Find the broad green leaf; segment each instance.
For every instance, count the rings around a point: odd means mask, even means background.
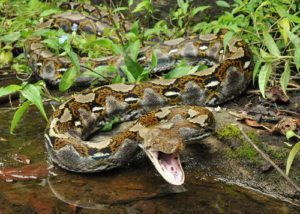
[[[287,32],[291,31],[290,30],[290,24],[288,19],[286,18],[284,18],[278,21],[279,29],[280,32],[286,46],[288,43],[288,36]]]
[[[267,85],[270,76],[272,71],[272,67],[271,63],[265,63],[261,68],[259,73],[259,77],[258,81],[259,85],[259,89],[263,97],[265,98],[265,92]]]
[[[48,47],[58,51],[60,47],[59,40],[55,38],[49,38],[44,40],[43,39],[42,43],[46,44]]]
[[[5,42],[5,43],[8,42],[13,42],[17,41],[20,37],[21,33],[18,31],[19,32],[14,32],[7,34],[3,36],[0,36],[0,41]]]
[[[224,7],[228,8],[231,6],[225,1],[216,1],[216,4],[221,7]]]
[[[128,67],[127,68],[124,64],[122,67],[121,65],[121,69],[125,74],[129,83],[132,83],[137,82],[137,78],[135,78],[129,70]]]
[[[92,44],[98,45],[104,48],[111,49],[112,49],[113,43],[110,39],[102,38],[100,38],[96,40],[91,43]]]
[[[136,61],[138,56],[141,44],[142,43],[138,40],[135,41],[129,45],[127,50],[129,50],[129,55],[133,61]]]
[[[229,31],[225,34],[223,42],[224,48],[224,53],[226,53],[227,46],[229,42],[232,38],[234,36],[234,32],[230,31]]]
[[[263,31],[263,33],[264,43],[271,54],[277,57],[280,57],[280,52],[274,40],[270,34],[266,31]]]
[[[23,103],[18,109],[15,113],[11,122],[10,133],[13,134],[13,132],[20,120],[24,114],[28,109],[30,104],[30,101],[27,101]]]
[[[121,54],[125,51],[124,50],[122,46],[118,44],[114,44],[113,42],[112,47],[112,49],[116,55]]]
[[[255,65],[254,67],[253,74],[253,78],[252,76],[253,82],[253,86],[255,83],[255,82],[257,75],[259,71],[260,65],[261,67],[262,60],[258,60]]]
[[[288,176],[289,174],[289,172],[294,159],[296,155],[300,150],[300,142],[296,143],[290,152],[287,160],[286,173]]]
[[[291,62],[287,61],[285,63],[284,71],[281,76],[280,79],[280,84],[283,91],[285,95],[287,95],[286,90],[290,77],[291,70],[290,69],[290,63]]]
[[[5,96],[9,94],[13,93],[20,90],[22,87],[18,85],[12,85],[14,84],[10,85],[9,85],[5,87],[1,87],[0,90],[0,97]]]
[[[64,74],[59,85],[59,90],[63,92],[70,88],[72,86],[79,74],[79,73],[75,67],[76,66],[73,66],[69,68]]]
[[[71,61],[75,68],[78,73],[80,72],[80,62],[77,54],[71,50],[69,51],[67,51],[67,53]]]
[[[169,79],[177,78],[190,74],[197,72],[201,66],[192,66],[185,64],[181,66],[179,66],[173,69],[169,72],[168,73],[168,74],[164,76],[164,78]]]
[[[132,25],[130,31],[130,32],[134,34],[133,38],[134,37],[136,37],[139,33],[139,21],[135,21]]]
[[[21,94],[28,100],[36,106],[42,114],[46,120],[48,120],[47,115],[46,115],[42,101],[42,100],[39,89],[34,85],[30,84],[28,84],[21,90]]]
[[[125,65],[127,66],[128,70],[132,76],[136,79],[141,75],[144,69],[142,66],[133,60],[128,56],[125,56]]]

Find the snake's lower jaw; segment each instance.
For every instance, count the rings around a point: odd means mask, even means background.
[[[146,149],[144,149],[144,150],[154,165],[156,169],[165,180],[169,183],[173,185],[181,185],[184,183],[185,177],[184,172],[181,165],[180,158],[179,154],[177,153],[168,154],[157,151],[150,151]]]

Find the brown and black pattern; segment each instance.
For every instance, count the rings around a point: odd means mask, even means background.
[[[184,148],[184,142],[203,138],[213,131],[214,125],[214,116],[208,109],[200,106],[213,106],[221,104],[236,97],[245,90],[250,81],[253,64],[251,53],[245,42],[237,38],[232,38],[224,49],[222,35],[199,35],[186,38],[180,38],[143,48],[138,59],[139,63],[144,66],[151,64],[151,57],[154,51],[158,59],[158,64],[153,72],[165,72],[175,67],[177,63],[184,59],[189,63],[194,65],[203,62],[208,65],[207,69],[175,79],[160,79],[134,84],[122,84],[108,85],[90,89],[75,95],[63,104],[54,113],[45,132],[46,146],[51,160],[63,168],[77,172],[89,172],[100,171],[115,168],[131,160],[138,150],[139,146],[148,149],[168,153],[178,152]],[[54,85],[59,83],[64,70],[71,65],[70,60],[55,55],[41,44],[41,38],[32,39],[27,44],[28,54],[37,75]],[[108,23],[100,23],[94,18],[100,12],[92,7],[69,3],[63,6],[92,12],[96,15],[91,17],[85,14],[69,13],[55,16],[48,24],[68,29],[77,24],[80,30],[96,34],[101,34],[101,27]],[[116,118],[120,122],[137,119],[130,128],[113,136],[109,136],[99,142],[90,142],[88,139],[91,134],[107,125]],[[124,61],[123,56],[111,56],[99,59],[93,65],[111,65],[119,69]],[[85,63],[87,59],[82,59],[81,64]]]

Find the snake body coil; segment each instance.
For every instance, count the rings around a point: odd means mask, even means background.
[[[232,38],[228,43],[226,52],[223,46],[223,36],[211,35],[201,35],[193,37],[176,39],[168,41],[143,51],[139,60],[143,65],[150,64],[152,52],[157,55],[157,70],[168,70],[183,59],[189,62],[209,62],[210,68],[175,79],[159,79],[147,82],[132,84],[118,84],[102,86],[73,95],[70,99],[61,105],[54,113],[45,132],[46,146],[50,159],[59,166],[68,170],[78,172],[92,172],[108,170],[121,166],[130,161],[141,148],[147,155],[163,178],[173,185],[181,185],[184,181],[184,173],[180,164],[179,153],[184,147],[186,141],[200,139],[210,134],[214,127],[214,118],[211,112],[202,106],[213,106],[221,104],[236,97],[245,90],[251,78],[251,73],[253,65],[252,56],[246,44],[238,38]],[[121,121],[136,120],[132,126],[114,136],[108,137],[99,142],[92,142],[87,140],[91,134],[105,126],[116,117]],[[50,70],[52,81],[61,63],[57,61],[46,60],[36,51],[32,51],[36,63],[42,57],[41,66],[36,70],[45,76],[45,72]],[[102,59],[101,64],[113,65],[119,68],[120,64],[119,56]],[[52,69],[42,70],[47,67]]]

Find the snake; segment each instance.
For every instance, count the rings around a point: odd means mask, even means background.
[[[245,90],[251,79],[253,66],[252,54],[246,42],[237,37],[232,37],[224,47],[224,35],[208,34],[202,34],[183,38],[179,38],[161,42],[154,46],[141,51],[138,61],[144,66],[151,64],[151,56],[155,53],[157,57],[157,64],[154,70],[163,71],[169,71],[180,62],[185,60],[193,64],[201,62],[209,64],[208,68],[194,73],[171,79],[160,78],[148,81],[129,84],[124,83],[110,84],[88,89],[74,94],[54,111],[45,130],[45,143],[50,161],[67,170],[80,173],[86,173],[101,172],[121,167],[133,160],[139,153],[145,153],[152,163],[159,174],[169,183],[173,185],[182,185],[185,180],[185,174],[181,163],[180,156],[188,142],[198,141],[212,134],[214,130],[215,122],[213,114],[206,106],[217,106],[237,97]],[[51,53],[40,56],[46,50],[37,42],[31,42],[30,46],[40,46],[40,48],[31,48],[30,57],[34,58],[33,64],[41,63],[36,68],[41,78],[48,77],[48,81],[55,83],[59,82],[59,69],[70,65]],[[91,141],[90,136],[101,131],[114,120],[120,123],[127,121],[134,121],[128,128],[113,135],[107,135],[98,141]],[[111,65],[120,69],[121,61],[125,60],[120,56],[110,56],[98,60],[101,65]],[[60,19],[65,16],[60,15]]]

